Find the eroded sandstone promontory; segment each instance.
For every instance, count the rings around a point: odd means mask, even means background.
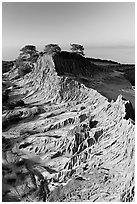
[[[57,55],[53,56],[44,54],[38,58],[33,70],[29,73],[17,79],[12,76],[16,76],[16,67],[9,71],[7,75],[8,80],[12,81],[13,85],[9,94],[3,114],[3,201],[40,201],[59,202],[64,201],[68,202],[73,201],[88,201],[92,202],[107,201],[134,201],[135,187],[134,181],[135,155],[135,135],[134,112],[131,102],[120,93],[115,100],[109,101],[106,97],[101,95],[98,91],[93,89],[95,86],[100,88],[100,83],[102,83],[110,77],[117,77],[116,70],[105,71],[83,57],[73,55],[61,56]],[[125,80],[122,75],[118,75],[121,79]],[[12,102],[12,108],[8,105]]]

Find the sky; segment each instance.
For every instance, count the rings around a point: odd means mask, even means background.
[[[32,44],[36,46],[38,50],[42,51],[44,49],[44,45],[52,43],[59,44],[62,49],[70,49],[70,43],[76,43],[84,45],[86,56],[93,57],[111,58],[127,63],[134,63],[135,41],[135,3],[131,2],[82,2],[2,2],[2,60],[14,60],[19,54],[19,50],[27,44]]]

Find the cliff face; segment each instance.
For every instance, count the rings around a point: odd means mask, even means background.
[[[133,118],[134,111],[130,102],[126,100],[120,94],[115,101],[109,102],[107,98],[103,96],[95,90],[85,86],[81,81],[86,78],[92,82],[91,87],[97,80],[97,75],[101,80],[106,78],[108,71],[105,75],[103,70],[81,57],[63,54],[62,56],[52,56],[44,55],[38,58],[37,62],[33,71],[22,78],[13,81],[15,86],[9,96],[11,100],[20,99],[24,101],[24,106],[18,106],[13,110],[5,111],[3,115],[4,128],[3,135],[3,201],[76,201],[134,201],[134,184],[135,130]],[[12,77],[12,72],[8,78]]]
[[[56,70],[60,75],[69,75],[74,77],[77,76],[77,77],[80,76],[87,77],[91,76],[91,72],[93,75],[94,70],[98,68],[97,67],[95,64],[91,64],[90,60],[87,59],[80,55],[78,55],[75,53],[64,52],[66,51],[54,55],[53,58],[55,64]]]

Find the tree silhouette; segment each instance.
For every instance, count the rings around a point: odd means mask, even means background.
[[[45,45],[44,52],[48,54],[60,53],[61,52],[61,48],[57,45],[59,44],[47,44],[49,45]]]
[[[20,55],[23,57],[25,55],[29,55],[31,57],[37,53],[36,47],[33,45],[28,45],[24,46],[21,50],[20,49],[21,53]]]
[[[32,70],[34,66],[33,63],[35,63],[37,60],[39,56],[39,54],[34,45],[28,45],[24,46],[21,50],[20,48],[21,53],[20,53],[18,58],[15,60],[14,64],[16,67],[17,69],[18,67],[18,76],[21,77],[28,73]]]
[[[84,52],[84,47],[82,45],[76,44],[70,44],[71,46],[71,50],[70,48],[71,51],[81,55],[84,56],[85,55]]]

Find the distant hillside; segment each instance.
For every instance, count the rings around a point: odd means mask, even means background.
[[[97,58],[86,58],[91,61],[90,62],[95,64],[98,65],[105,66],[110,65],[108,66],[115,65],[119,65],[120,63],[110,60],[105,60]]]

